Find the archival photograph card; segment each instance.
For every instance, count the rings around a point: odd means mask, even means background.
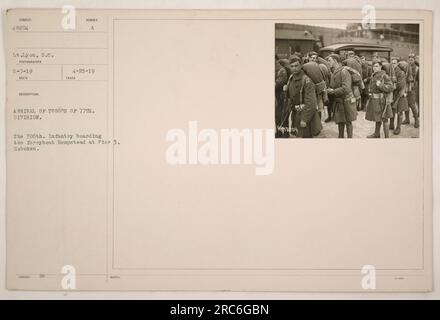
[[[68,7],[61,9],[11,9],[5,12],[7,93],[6,113],[7,193],[7,288],[13,290],[84,290],[336,292],[426,292],[432,290],[432,85],[432,13],[427,11],[354,11],[307,10],[93,10]]]

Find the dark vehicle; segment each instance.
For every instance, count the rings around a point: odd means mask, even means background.
[[[380,57],[385,57],[389,62],[391,57],[391,52],[393,51],[392,47],[381,45],[370,44],[364,43],[337,43],[322,48],[319,50],[320,56],[324,57],[324,58],[333,53],[337,53],[338,54],[349,51],[354,51],[356,55],[361,56],[365,56],[366,60],[372,60],[373,55],[376,55]]]

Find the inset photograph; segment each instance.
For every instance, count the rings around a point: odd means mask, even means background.
[[[275,28],[275,138],[418,138],[420,128],[419,77],[420,69],[419,24],[376,23],[365,26],[361,23],[336,23],[308,24],[276,23]]]

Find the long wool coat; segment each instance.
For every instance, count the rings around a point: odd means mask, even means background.
[[[317,101],[315,85],[311,79],[302,71],[296,75],[292,74],[288,83],[288,92],[289,104],[294,107],[294,106],[303,104],[304,106],[301,111],[297,111],[293,107],[293,126],[299,130],[298,135],[300,137],[312,137],[318,134],[322,130],[322,125],[317,112]],[[300,125],[301,121],[306,122],[307,126],[301,129]]]
[[[393,93],[394,99],[393,106],[392,104],[393,111],[398,113],[403,112],[408,110],[407,91],[407,70],[405,69],[405,65],[400,63],[394,68],[394,72],[396,77],[396,87]]]
[[[334,101],[334,115],[336,123],[344,123],[354,121],[358,118],[357,117],[356,102],[351,100],[354,98],[352,91],[352,85],[351,76],[349,72],[342,66],[337,68],[332,75],[330,83],[330,88],[334,89],[333,93]]]
[[[370,98],[367,106],[366,115],[366,120],[377,122],[381,122],[386,119],[393,118],[393,113],[391,108],[391,104],[386,102],[386,94],[393,91],[393,84],[390,78],[384,70],[380,70],[372,75],[369,88],[370,90]],[[381,94],[382,93],[382,98],[375,98],[373,94]],[[376,83],[379,82],[379,85]]]

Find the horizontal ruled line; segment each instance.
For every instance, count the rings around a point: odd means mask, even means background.
[[[105,82],[109,80],[16,80],[14,81],[21,82],[34,82],[38,81],[51,82],[55,81],[56,82]]]
[[[20,66],[24,65],[29,66],[64,66],[62,65],[69,66],[75,65],[82,66],[108,66],[108,64],[107,63],[103,64],[92,63],[84,64],[71,64],[73,63],[67,64],[63,63],[55,64],[51,64],[33,63],[16,63],[16,65],[20,65]]]
[[[109,48],[105,47],[18,47],[15,49],[19,50],[26,49],[63,49],[67,50],[74,49],[81,49],[92,50],[96,50],[100,49],[105,50]]]
[[[55,33],[72,34],[87,33],[92,34],[96,33],[97,34],[105,34],[109,32],[105,31],[30,31],[25,31],[15,30],[16,33]]]

